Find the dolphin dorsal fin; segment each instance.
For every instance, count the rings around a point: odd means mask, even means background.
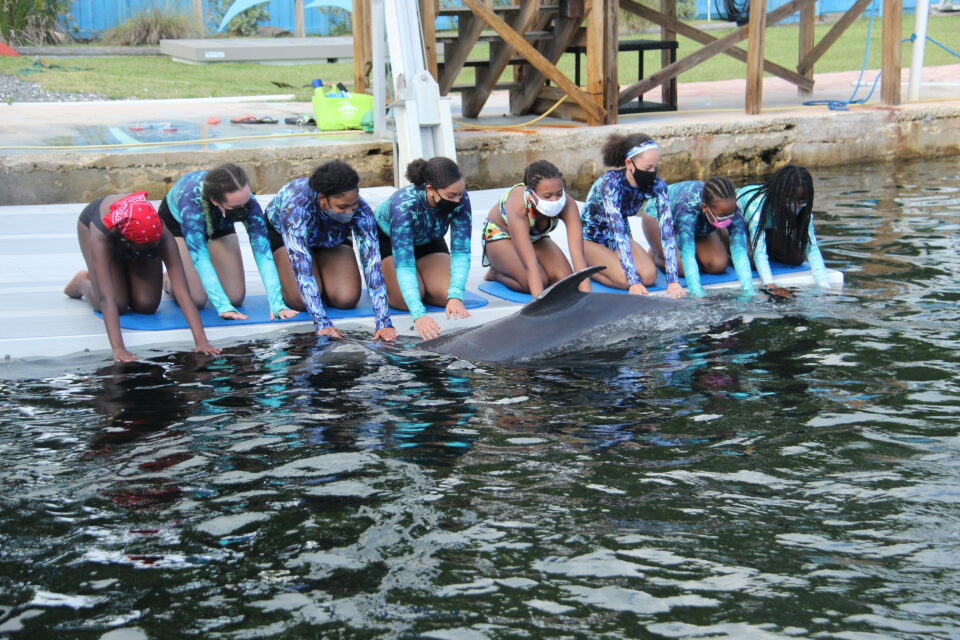
[[[560,308],[565,308],[586,294],[580,291],[578,287],[582,281],[606,268],[599,265],[590,267],[570,275],[548,287],[535,299],[525,305],[520,311],[521,315],[530,316],[546,315]]]

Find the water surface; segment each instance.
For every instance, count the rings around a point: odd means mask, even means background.
[[[413,341],[398,349],[353,341],[333,346],[306,334],[253,342],[210,359],[184,354],[53,377],[0,381],[0,637],[19,638],[298,638],[842,638],[960,638],[960,499],[958,257],[960,174],[955,160],[858,168],[817,176],[817,229],[828,265],[847,273],[842,293],[804,292],[788,303],[715,296],[676,331],[651,330],[646,338],[566,356],[564,363],[512,369],[466,363],[415,351]]]

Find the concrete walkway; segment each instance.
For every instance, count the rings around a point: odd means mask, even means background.
[[[811,96],[798,96],[794,86],[775,78],[764,79],[763,113],[750,117],[743,112],[745,80],[679,84],[679,110],[622,116],[619,126],[595,127],[550,117],[528,125],[531,116],[509,116],[507,93],[495,93],[479,120],[461,120],[458,97],[454,102],[458,156],[471,189],[499,187],[515,183],[524,165],[539,158],[551,159],[564,173],[573,192],[581,196],[603,168],[598,154],[604,140],[613,130],[643,131],[659,139],[664,149],[663,176],[669,180],[699,179],[718,174],[736,178],[763,173],[786,162],[798,162],[812,167],[960,154],[960,64],[925,68],[920,101],[893,107],[880,106],[878,90],[867,104],[836,112],[824,106],[803,106],[807,100],[849,100],[858,72],[817,74],[815,89]],[[364,185],[390,185],[394,174],[392,141],[361,132],[323,132],[311,135],[306,128],[283,124],[284,118],[310,112],[311,104],[261,98],[0,105],[0,205],[83,202],[107,193],[142,189],[161,195],[181,173],[230,161],[248,168],[258,192],[273,193],[291,179],[307,174],[322,160],[337,156],[356,167]],[[229,119],[246,115],[275,117],[280,124],[232,124]],[[864,73],[866,82],[872,83],[877,71]],[[78,144],[107,146],[80,149]],[[655,90],[644,99],[658,99]],[[858,95],[869,93],[869,83]]]
[[[149,142],[243,137],[247,139],[209,143],[205,148],[227,148],[272,147],[280,144],[319,145],[372,141],[372,135],[359,132],[346,132],[314,137],[293,136],[278,144],[276,135],[307,133],[310,129],[283,124],[283,119],[312,111],[311,103],[284,101],[289,97],[280,95],[276,97],[172,100],[118,101],[79,103],[17,103],[0,105],[0,146],[30,145],[71,145]],[[859,72],[817,73],[815,88],[810,96],[799,96],[794,85],[778,78],[768,77],[764,79],[763,112],[759,117],[744,114],[745,79],[710,82],[680,83],[678,89],[679,111],[621,115],[621,124],[671,124],[705,120],[743,121],[774,114],[788,113],[799,115],[825,111],[826,107],[803,106],[806,100],[848,100],[853,92]],[[926,101],[960,102],[960,64],[925,68],[921,85],[921,100]],[[479,119],[462,121],[459,93],[453,96],[454,117],[468,126],[456,126],[470,133],[470,126],[513,126],[530,121],[535,116],[513,116],[508,113],[509,93],[500,90],[492,95]],[[230,119],[247,115],[275,117],[280,123],[272,125],[231,124]],[[586,125],[548,116],[532,127],[582,127]],[[145,124],[159,125],[172,124],[178,130],[164,132],[161,127],[154,136],[131,130]],[[878,70],[867,70],[858,97],[866,97]],[[647,101],[660,101],[658,89],[644,95]],[[878,87],[867,106],[880,105]],[[903,70],[903,93],[906,97],[909,70]],[[31,151],[4,149],[4,153],[26,153]],[[166,151],[171,147],[155,146],[156,151]],[[151,148],[145,146],[134,149],[139,152]],[[130,148],[117,148],[118,152],[129,152]]]

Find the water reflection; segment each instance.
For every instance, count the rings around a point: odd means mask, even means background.
[[[784,304],[719,297],[703,303],[698,317],[673,332],[647,326],[642,338],[519,368],[476,366],[398,346],[286,336],[235,347],[212,359],[185,355],[53,379],[0,381],[0,476],[8,490],[0,501],[0,635],[15,638],[95,638],[119,628],[152,637],[189,634],[214,638],[330,637],[491,639],[508,637],[831,638],[960,638],[958,596],[960,475],[957,285],[960,191],[955,163],[937,162],[822,174],[817,182],[819,233],[827,262],[846,271],[848,287],[838,295],[806,291]]]

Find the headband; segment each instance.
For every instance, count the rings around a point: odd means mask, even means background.
[[[626,159],[630,159],[649,150],[655,149],[659,149],[658,145],[654,140],[649,140],[631,148],[626,155]]]

